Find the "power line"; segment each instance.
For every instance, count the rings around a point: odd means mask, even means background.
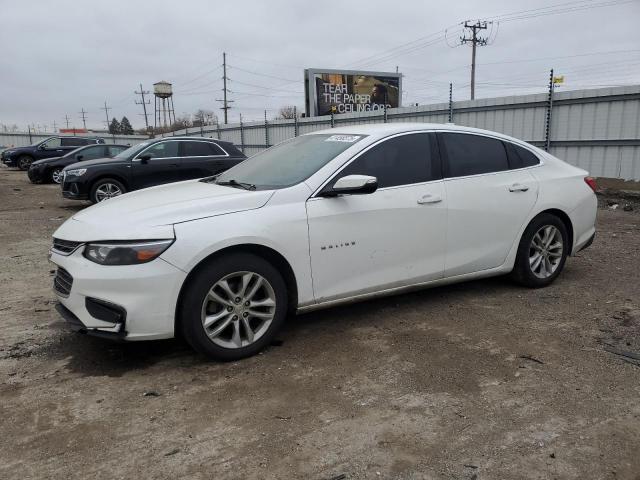
[[[568,13],[589,9],[606,7],[630,3],[637,0],[613,0],[596,2],[593,0],[586,0],[588,1],[571,2],[533,9],[520,12],[515,12],[508,14],[499,15],[495,17],[491,17],[491,19],[506,22],[534,18],[544,16]]]
[[[274,79],[281,80],[291,83],[296,83],[300,81],[300,79],[292,80],[294,79],[285,78],[267,74],[265,74],[257,72],[244,69],[236,66],[230,65],[228,65],[228,68],[233,69],[247,73],[248,73],[252,75],[265,77]]]
[[[223,65],[219,65],[214,68],[203,73],[187,81],[179,83],[177,84],[183,86],[194,82],[210,74],[214,73],[219,70],[222,66]]]
[[[240,81],[236,80],[232,80],[232,82],[238,84],[246,86],[259,88],[261,89],[280,92],[289,93],[297,93],[301,94],[305,92],[300,91],[296,91],[288,90],[261,85],[254,84]]]

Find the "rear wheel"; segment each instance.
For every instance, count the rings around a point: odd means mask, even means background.
[[[51,171],[50,175],[51,179],[54,183],[59,184],[62,182],[62,168],[56,167]]]
[[[512,275],[516,281],[528,287],[534,288],[545,287],[554,281],[563,269],[570,248],[568,234],[564,222],[554,215],[543,213],[534,218],[525,230],[520,242]]]
[[[253,254],[238,253],[214,260],[198,271],[185,287],[182,295],[179,313],[179,320],[182,333],[187,342],[196,350],[214,359],[226,361],[233,361],[256,354],[269,344],[284,322],[287,310],[287,294],[286,285],[278,270],[265,260]]]
[[[31,164],[34,160],[31,156],[27,155],[21,155],[17,160],[17,165],[19,169],[24,171],[28,170]]]
[[[90,193],[90,200],[94,203],[98,203],[123,194],[126,193],[126,188],[120,181],[110,178],[105,178],[99,180],[93,184]]]

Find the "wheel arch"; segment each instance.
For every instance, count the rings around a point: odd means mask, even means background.
[[[540,215],[545,213],[553,215],[557,217],[562,221],[566,228],[569,239],[569,244],[570,248],[568,253],[570,256],[573,252],[574,236],[574,228],[571,220],[568,214],[562,210],[557,208],[549,208],[538,213],[534,218]],[[530,220],[533,221],[533,218]]]
[[[93,179],[91,181],[88,188],[89,192],[91,191],[96,183],[97,182],[104,179],[113,179],[118,181],[122,183],[129,192],[130,190],[130,186],[129,182],[126,177],[117,173],[113,174],[114,173],[100,173]]]
[[[559,218],[562,222],[567,230],[567,235],[569,235],[569,255],[573,254],[573,243],[574,237],[573,224],[568,214],[563,210],[559,208],[547,208],[536,213],[527,223],[522,230],[520,237],[516,246],[519,245],[523,235],[528,226],[537,218],[544,213],[547,213],[554,216]]]
[[[288,304],[287,309],[289,314],[296,311],[298,300],[298,291],[297,282],[294,271],[290,264],[283,255],[274,249],[261,244],[249,243],[243,243],[226,247],[216,251],[201,260],[187,275],[183,282],[178,295],[174,317],[174,331],[176,336],[180,334],[178,312],[180,312],[183,295],[183,291],[195,274],[205,267],[210,262],[223,256],[235,253],[250,253],[265,259],[275,267],[283,277],[287,288],[288,296]]]

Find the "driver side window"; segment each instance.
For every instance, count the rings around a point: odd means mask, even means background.
[[[360,156],[339,173],[338,177],[350,175],[367,175],[377,177],[379,188],[420,183],[439,178],[439,173],[434,171],[437,162],[432,162],[431,145],[431,136],[427,133],[419,133],[398,136],[382,142]]]
[[[60,138],[56,137],[50,139],[44,143],[44,147],[48,149],[53,149],[58,148],[61,146],[61,142]]]
[[[178,157],[178,145],[179,145],[177,141],[169,141],[165,142],[161,142],[154,145],[149,148],[140,154],[143,155],[150,155],[152,159],[157,158],[167,158]]]

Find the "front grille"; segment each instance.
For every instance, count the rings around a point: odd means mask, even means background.
[[[69,296],[72,286],[73,282],[73,278],[70,273],[61,267],[58,267],[54,280],[54,290],[62,296],[67,297]]]
[[[58,253],[64,255],[68,255],[75,251],[83,242],[77,242],[58,239],[54,237],[53,242],[53,250]]]

